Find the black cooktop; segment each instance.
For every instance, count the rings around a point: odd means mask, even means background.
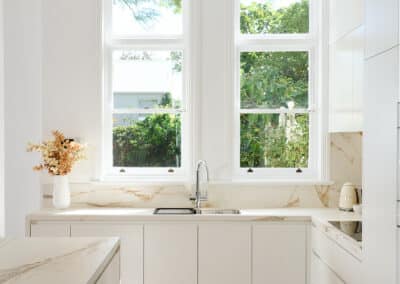
[[[357,241],[361,242],[362,240],[362,222],[358,221],[339,221],[341,222],[335,221],[329,221],[330,225],[331,224],[339,230]]]

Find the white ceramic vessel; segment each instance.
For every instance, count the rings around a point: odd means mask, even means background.
[[[69,184],[68,180],[68,176],[57,175],[59,176],[54,176],[53,193],[53,206],[57,209],[65,209],[69,207],[71,203],[70,192]]]

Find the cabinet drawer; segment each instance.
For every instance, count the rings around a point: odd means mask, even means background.
[[[342,279],[339,278],[320,258],[314,251],[311,256],[311,284],[345,284]]]
[[[361,262],[330,239],[324,234],[313,227],[312,230],[312,248],[315,253],[320,256],[321,259],[347,284],[361,284]]]
[[[68,224],[52,223],[36,223],[30,225],[30,236],[33,237],[70,237],[70,225]]]

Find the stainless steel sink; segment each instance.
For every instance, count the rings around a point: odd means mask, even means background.
[[[206,215],[237,215],[241,214],[241,211],[237,209],[206,209],[208,208],[201,209],[196,212],[196,209],[192,208],[158,208],[154,210],[154,214],[157,215],[193,215],[197,214]]]
[[[241,214],[241,211],[238,209],[200,209],[200,214],[207,215],[237,215]]]
[[[154,214],[157,215],[192,215],[196,214],[196,210],[193,208],[158,208],[154,210]]]

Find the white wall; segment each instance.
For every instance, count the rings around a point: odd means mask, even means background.
[[[0,0],[0,237],[4,236],[5,215],[4,200],[4,44],[3,35],[4,27],[3,0]]]
[[[5,40],[5,166],[5,230],[6,236],[24,236],[25,215],[40,207],[40,187],[39,174],[32,171],[32,167],[37,161],[37,156],[26,152],[26,146],[28,141],[39,141],[41,137],[41,113],[42,109],[41,92],[41,56],[42,52],[41,47],[41,0],[4,0],[5,26],[4,36]]]
[[[43,0],[43,135],[48,136],[52,130],[59,129],[70,137],[79,138],[90,146],[89,159],[79,164],[74,171],[72,180],[86,181],[96,176],[99,156],[94,154],[101,151],[102,103],[102,62],[102,49],[101,28],[102,24],[100,0]],[[51,181],[46,178],[45,182]]]

